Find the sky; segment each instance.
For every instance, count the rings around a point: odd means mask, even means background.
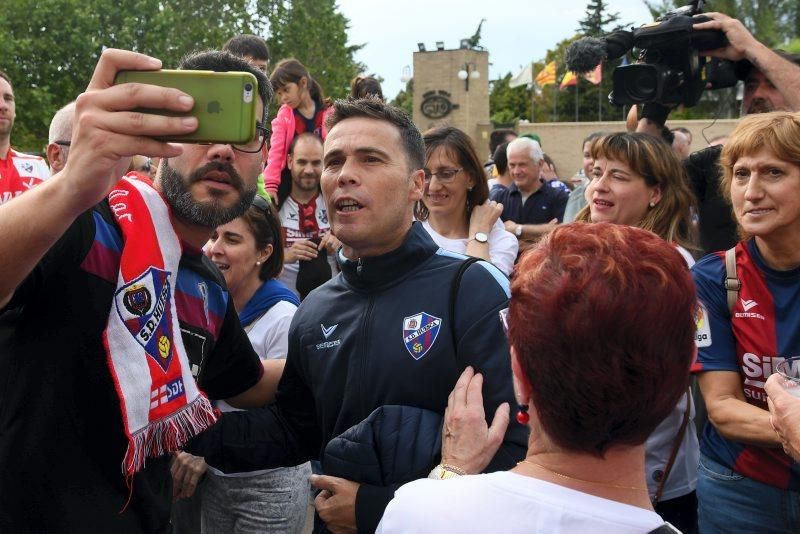
[[[543,59],[547,50],[553,48],[560,41],[577,33],[578,21],[584,17],[587,0],[338,0],[339,10],[351,22],[348,32],[349,44],[365,44],[355,58],[366,65],[367,73],[381,75],[384,79],[383,88],[385,97],[392,99],[405,86],[400,80],[405,66],[413,67],[413,52],[418,50],[417,43],[424,42],[428,50],[436,50],[435,41],[444,41],[446,49],[458,48],[460,39],[472,37],[481,19],[486,19],[482,28],[481,43],[489,52],[490,69],[489,80],[495,80],[508,72],[517,73],[526,63]],[[607,0],[610,12],[619,12],[621,22],[638,26],[652,20],[643,0]]]

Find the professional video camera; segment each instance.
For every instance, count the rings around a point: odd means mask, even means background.
[[[603,59],[617,59],[635,48],[639,51],[637,63],[615,68],[613,75],[613,90],[609,96],[611,102],[618,105],[655,102],[664,105],[682,105],[690,107],[696,104],[705,88],[714,89],[734,86],[737,80],[732,62],[715,58],[710,61],[699,55],[700,51],[722,48],[728,44],[723,32],[715,30],[695,30],[692,25],[711,20],[701,14],[703,0],[696,0],[687,5],[667,13],[654,22],[629,31],[616,31],[600,39],[588,37],[576,41],[566,51],[567,68],[576,72],[587,72],[593,70]]]

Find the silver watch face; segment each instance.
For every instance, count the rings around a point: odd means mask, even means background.
[[[475,233],[474,238],[475,240],[481,243],[485,243],[488,242],[488,236],[486,233],[482,232],[479,232]]]

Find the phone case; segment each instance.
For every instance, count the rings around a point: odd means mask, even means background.
[[[190,114],[198,118],[199,125],[196,131],[187,135],[163,137],[157,137],[159,140],[190,143],[220,143],[245,144],[254,138],[256,123],[256,103],[259,98],[257,79],[249,72],[223,72],[180,70],[163,70],[159,71],[121,71],[116,75],[115,84],[135,82],[166,87],[174,87],[192,96],[196,102]],[[183,114],[161,109],[143,109],[137,110],[147,113],[176,116]]]

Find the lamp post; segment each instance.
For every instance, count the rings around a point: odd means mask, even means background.
[[[477,69],[475,63],[469,62],[464,64],[457,74],[457,77],[461,80],[465,82],[465,91],[468,92],[469,90],[469,83],[470,79],[480,79],[480,73]]]
[[[402,83],[406,84],[412,79],[411,72],[411,68],[409,65],[405,65],[402,70],[402,74],[400,80]]]

